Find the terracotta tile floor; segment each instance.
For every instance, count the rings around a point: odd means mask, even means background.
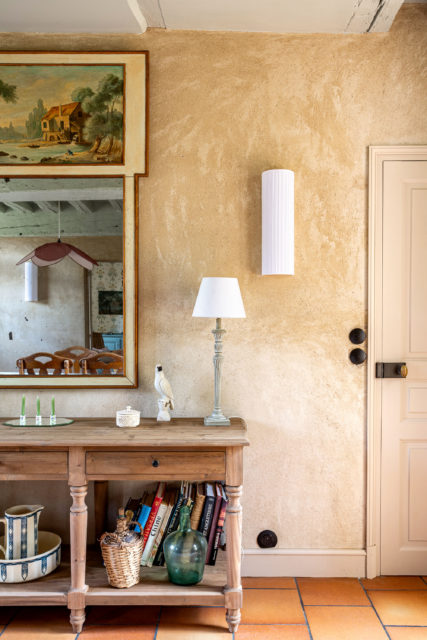
[[[234,640],[427,640],[427,577],[383,577],[372,580],[360,580],[349,578],[324,579],[316,578],[245,578],[243,582],[244,592],[244,606],[241,625]],[[85,629],[78,636],[70,631],[67,609],[59,607],[16,608],[0,608],[0,640],[233,640],[227,629],[223,608],[216,607],[88,607]]]

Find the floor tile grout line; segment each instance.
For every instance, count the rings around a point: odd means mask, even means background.
[[[401,624],[397,625],[393,625],[387,624],[389,625],[385,625],[385,626],[393,628],[427,628],[427,625],[405,625]]]
[[[154,635],[153,640],[156,640],[159,627],[160,623],[161,616],[162,610],[162,606],[160,606],[157,620],[156,625],[155,631]]]
[[[310,640],[314,640],[312,635],[311,630],[306,613],[300,590],[297,579],[295,578],[294,578],[298,595],[303,612],[304,617],[307,627],[309,635]]]
[[[295,591],[297,587],[247,587],[243,586],[243,590],[278,590]]]
[[[371,604],[372,608],[380,623],[388,639],[391,640],[391,638],[377,611],[369,595],[362,582],[362,579],[359,579],[359,583],[364,591],[366,596]]]
[[[239,628],[241,627],[248,626],[274,626],[289,627],[294,626],[301,627],[305,627],[307,626],[305,622],[303,623],[285,623],[271,622],[261,623],[252,622],[248,623],[240,623]]]
[[[352,608],[371,608],[372,604],[319,604],[315,604],[305,603],[306,608],[307,607],[334,607],[338,608],[343,607]]]

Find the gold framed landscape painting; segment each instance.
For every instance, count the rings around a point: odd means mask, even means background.
[[[118,165],[124,167],[127,173],[148,175],[147,126],[148,122],[148,52],[0,52],[0,166],[2,173],[14,173],[19,165],[19,172],[36,174],[47,170],[51,173],[75,170],[81,173],[84,166],[91,171],[99,167],[103,173],[116,173]]]

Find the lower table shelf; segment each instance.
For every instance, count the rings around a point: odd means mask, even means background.
[[[219,553],[216,566],[206,566],[203,579],[199,584],[190,586],[180,586],[169,583],[166,567],[141,568],[141,583],[129,588],[119,589],[109,586],[106,571],[102,564],[98,551],[88,550],[87,558],[86,579],[88,590],[85,596],[85,603],[93,605],[187,605],[224,606],[225,602],[224,589],[226,578],[225,554]],[[0,584],[0,605],[67,605],[67,596],[70,585],[70,570],[69,555],[65,546],[63,550],[63,560],[59,568],[48,576],[32,582],[15,584]]]
[[[67,606],[67,595],[70,587],[71,575],[69,561],[65,561],[51,574],[45,577],[33,581],[15,584],[5,583],[0,583],[0,606],[5,606],[12,605],[17,606],[58,605]]]

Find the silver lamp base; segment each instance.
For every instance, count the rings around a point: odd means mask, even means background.
[[[213,413],[209,416],[204,418],[204,425],[207,426],[230,426],[230,420],[223,415],[221,414],[215,414]]]

